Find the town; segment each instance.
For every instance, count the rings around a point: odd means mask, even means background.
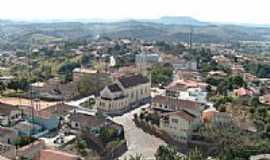
[[[270,158],[270,28],[266,26],[256,26],[203,22],[190,17],[161,17],[157,19],[141,19],[111,22],[87,21],[82,20],[70,21],[19,21],[3,20],[0,14],[0,160],[266,160]]]
[[[258,55],[246,53],[227,44],[173,42],[145,40],[126,38],[111,38],[97,35],[95,39],[88,42],[72,42],[59,39],[50,40],[46,43],[36,42],[38,38],[31,40],[31,49],[1,50],[0,105],[0,155],[5,159],[37,160],[120,159],[157,159],[161,160],[192,159],[246,159],[256,155],[269,153],[270,149],[270,87],[270,55]]]

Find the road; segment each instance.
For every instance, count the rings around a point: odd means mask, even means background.
[[[150,160],[155,160],[154,155],[156,151],[160,145],[166,145],[166,143],[162,140],[161,139],[149,134],[144,132],[144,131],[137,127],[133,121],[133,115],[136,113],[140,113],[141,109],[149,106],[149,104],[148,104],[141,107],[127,113],[121,116],[115,117],[113,119],[114,122],[121,124],[124,126],[126,141],[127,139],[128,150],[125,154],[120,157],[121,160],[127,157],[127,158],[131,155],[135,156],[137,154],[142,154],[145,159]]]
[[[90,96],[81,98],[81,99],[71,101],[67,102],[64,102],[69,105],[74,106],[79,110],[83,111],[90,114],[95,114],[97,111],[96,107],[92,107],[94,108],[92,109],[85,108],[80,105],[84,102],[85,102],[91,98],[96,98],[92,95]]]

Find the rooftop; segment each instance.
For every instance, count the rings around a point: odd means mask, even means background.
[[[75,155],[65,152],[57,150],[47,149],[43,149],[45,150],[40,151],[40,156],[34,160],[79,160],[80,158],[79,156]]]
[[[147,83],[149,82],[148,78],[145,77],[140,74],[136,75],[135,75],[127,77],[120,78],[119,81],[123,86],[124,88],[128,88],[133,87],[138,85]]]

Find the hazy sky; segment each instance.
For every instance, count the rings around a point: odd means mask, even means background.
[[[246,23],[266,23],[270,24],[270,0],[0,0],[0,19],[21,19],[27,20],[40,19],[38,20],[47,19],[89,19],[93,18],[112,19],[135,18],[156,18],[162,16],[191,16],[200,20],[209,21],[227,22]]]

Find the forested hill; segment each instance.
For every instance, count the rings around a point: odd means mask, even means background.
[[[163,19],[159,20],[147,21],[146,20],[136,21],[133,20],[120,22],[108,22],[104,23],[90,22],[85,23],[77,22],[64,22],[36,23],[24,22],[0,21],[0,47],[11,45],[22,45],[28,42],[32,39],[38,37],[39,40],[55,39],[76,39],[74,40],[83,39],[91,39],[98,35],[106,36],[115,38],[120,37],[138,38],[148,40],[187,41],[192,27],[193,42],[219,42],[242,41],[266,41],[270,40],[270,28],[264,27],[251,27],[232,25],[219,25],[203,22],[198,22],[194,20],[186,18],[183,22],[177,22],[177,18]],[[192,25],[187,25],[189,23]]]

